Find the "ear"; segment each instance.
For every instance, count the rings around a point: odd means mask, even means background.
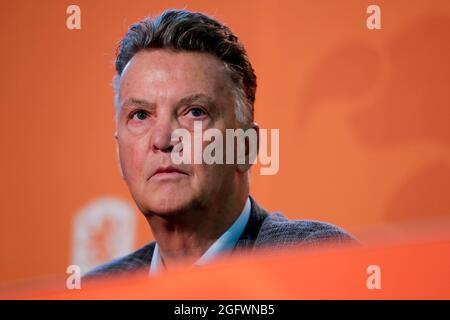
[[[123,180],[125,180],[121,163],[120,157],[119,146],[117,130],[114,135],[116,142],[116,158],[119,170],[120,175]]]
[[[255,162],[259,151],[259,125],[255,122],[254,122],[246,129],[249,130],[254,130],[255,132],[254,138],[250,139],[246,136],[245,143],[245,160],[244,164],[237,164],[237,170],[242,173],[248,171]],[[252,135],[249,136],[252,137]]]

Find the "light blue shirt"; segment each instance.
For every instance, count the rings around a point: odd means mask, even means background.
[[[251,203],[248,197],[245,205],[239,217],[235,221],[206,251],[194,264],[196,266],[202,265],[212,260],[217,256],[232,250],[236,245],[244,230],[249,220],[251,208]],[[157,273],[164,267],[159,250],[158,244],[156,242],[150,266],[150,274],[152,275]]]

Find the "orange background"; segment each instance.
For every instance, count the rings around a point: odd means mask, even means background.
[[[330,1],[129,1],[49,1],[22,0],[0,2],[1,89],[0,144],[2,148],[1,166],[2,172],[0,229],[0,284],[64,274],[71,261],[72,219],[77,211],[95,198],[111,195],[133,203],[125,184],[120,179],[115,159],[113,94],[111,85],[116,45],[130,24],[147,15],[155,15],[167,8],[185,8],[210,14],[227,24],[239,37],[246,47],[258,77],[256,120],[262,128],[280,128],[280,170],[276,176],[261,176],[254,169],[251,193],[266,209],[283,211],[290,218],[324,220],[341,226],[364,240],[370,236],[398,235],[422,227],[435,229],[448,224],[450,214],[450,1],[437,1]],[[366,8],[370,3],[381,6],[382,30],[368,30]],[[81,7],[81,30],[67,30],[66,25],[66,9],[71,3]],[[135,209],[138,220],[137,248],[152,238],[145,220]]]
[[[279,251],[261,252],[251,256],[240,256],[219,260],[199,268],[180,267],[154,277],[143,274],[99,280],[91,282],[82,282],[79,290],[67,290],[62,281],[12,290],[6,294],[0,291],[0,298],[9,299],[178,299],[186,300],[255,299],[382,299],[450,299],[450,259],[443,259],[445,252],[450,252],[450,238],[423,242],[412,241],[408,243],[384,244],[364,247],[326,248],[312,251],[292,249]],[[373,272],[369,269],[375,266],[379,269],[377,285],[374,289]]]

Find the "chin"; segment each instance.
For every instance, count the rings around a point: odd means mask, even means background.
[[[185,210],[187,208],[191,205],[195,197],[192,187],[186,180],[176,181],[172,181],[160,181],[147,183],[144,188],[135,193],[137,197],[133,197],[143,213],[168,214],[174,213]]]
[[[161,190],[163,192],[156,192],[152,194],[151,198],[143,202],[147,205],[143,206],[149,211],[158,215],[167,215],[176,214],[181,212],[191,207],[193,202],[193,197],[189,194],[183,190],[179,190],[179,191],[175,193],[165,192]]]

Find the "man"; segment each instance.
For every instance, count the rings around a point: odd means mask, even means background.
[[[202,14],[179,10],[170,10],[153,20],[146,19],[130,27],[119,47],[116,63],[117,76],[115,80],[117,129],[116,134],[118,156],[122,175],[137,205],[147,219],[156,240],[129,255],[98,267],[88,273],[86,277],[121,274],[143,270],[153,273],[169,268],[178,262],[200,265],[217,257],[238,249],[251,249],[261,247],[321,243],[325,241],[350,242],[354,239],[338,227],[326,223],[310,221],[289,221],[279,213],[270,215],[249,196],[249,170],[252,162],[224,164],[188,163],[174,164],[172,158],[177,142],[172,135],[174,131],[181,128],[193,133],[195,123],[201,123],[202,130],[215,129],[225,134],[226,129],[259,129],[252,119],[256,88],[256,77],[245,50],[239,41],[226,26]],[[210,143],[202,141],[204,147]]]

